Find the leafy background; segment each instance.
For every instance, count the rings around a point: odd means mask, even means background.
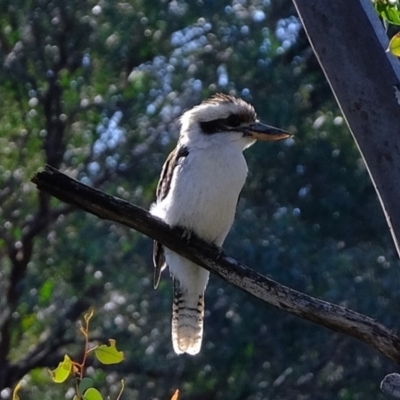
[[[119,379],[126,378],[125,399],[167,399],[179,387],[185,399],[383,399],[378,382],[396,366],[357,341],[269,307],[212,276],[206,295],[205,339],[200,356],[175,356],[170,341],[171,285],[167,275],[155,292],[152,287],[151,240],[135,232],[84,213],[37,192],[29,178],[46,162],[93,186],[147,208],[153,200],[161,165],[177,140],[181,113],[217,91],[235,94],[254,104],[262,121],[293,131],[297,138],[280,143],[259,144],[246,151],[250,172],[238,208],[236,222],[225,244],[226,252],[258,271],[296,289],[366,314],[395,329],[399,319],[399,263],[379,204],[361,158],[308,43],[293,6],[289,0],[161,1],[1,0],[0,5],[0,397],[8,400],[13,386],[25,375],[21,399],[73,398],[74,392],[53,384],[45,367],[54,368],[66,353],[79,358],[82,346],[77,320],[92,306],[96,310],[92,325],[92,340],[104,342],[113,337],[127,358],[123,364],[106,368],[93,361],[87,372],[102,392],[115,397],[120,388]]]

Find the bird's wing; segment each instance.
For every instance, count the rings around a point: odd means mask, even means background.
[[[157,202],[160,202],[167,197],[171,186],[173,175],[177,168],[189,154],[189,152],[186,146],[182,146],[178,145],[169,155],[162,169],[156,192]],[[162,244],[154,240],[153,250],[154,276],[154,288],[157,288],[160,280],[161,272],[166,268],[166,263]]]
[[[163,247],[160,242],[154,241],[153,244],[153,253],[154,273],[153,284],[155,289],[157,288],[160,280],[161,272],[165,269],[166,265],[165,257],[164,254]]]

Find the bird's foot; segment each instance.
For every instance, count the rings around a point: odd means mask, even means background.
[[[213,243],[211,245],[213,248],[213,253],[214,251],[216,255],[216,259],[219,259],[225,256],[226,255],[224,249]]]

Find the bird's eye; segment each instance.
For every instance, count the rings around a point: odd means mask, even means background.
[[[226,119],[226,125],[232,127],[238,127],[241,123],[242,122],[240,116],[236,114],[230,114]]]

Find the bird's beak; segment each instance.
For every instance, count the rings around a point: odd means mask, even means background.
[[[294,136],[290,133],[281,129],[271,126],[258,122],[256,122],[242,128],[245,135],[253,138],[257,140],[268,141],[274,141],[286,139]]]

